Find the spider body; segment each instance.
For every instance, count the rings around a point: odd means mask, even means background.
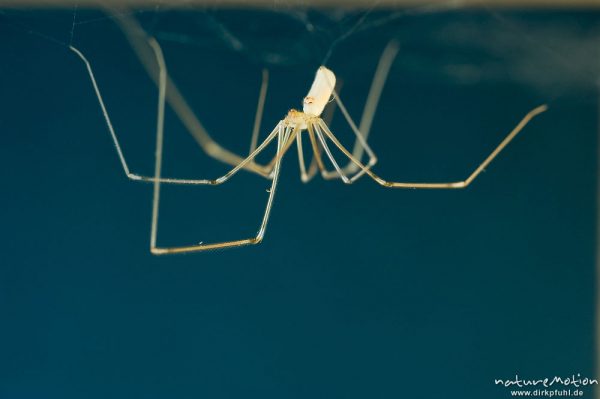
[[[307,130],[307,124],[316,120],[318,116],[307,114],[301,111],[294,109],[290,109],[285,117],[282,122],[286,127],[296,128],[302,131]]]
[[[316,122],[320,117],[333,94],[336,80],[335,74],[324,66],[320,66],[317,71],[313,82],[308,94],[303,100],[303,112],[295,109],[290,109],[286,116],[282,121],[283,125],[298,130],[297,135],[308,129],[308,124]]]

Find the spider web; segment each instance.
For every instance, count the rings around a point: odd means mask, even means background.
[[[205,7],[175,8],[162,4],[140,10],[101,12],[74,8],[50,14],[50,18],[31,18],[27,10],[10,9],[0,10],[0,24],[58,44],[69,45],[75,44],[86,27],[97,26],[110,27],[109,22],[121,16],[135,16],[149,33],[164,43],[175,43],[201,49],[210,40],[217,39],[226,48],[245,57],[252,64],[266,68],[305,65],[326,65],[334,59],[339,48],[359,42],[371,41],[397,39],[402,47],[402,55],[398,61],[402,69],[420,79],[448,80],[468,84],[500,79],[518,81],[549,90],[566,89],[570,86],[581,87],[597,80],[600,67],[600,56],[597,44],[600,40],[600,29],[594,22],[575,14],[570,19],[562,16],[552,19],[552,12],[543,12],[539,23],[524,22],[520,12],[501,12],[491,9],[465,12],[461,1],[454,0],[401,9],[379,9],[376,0],[366,9],[317,9],[309,7],[288,6],[283,1],[268,8],[239,11],[210,6]],[[277,40],[272,39],[273,32],[277,32]]]

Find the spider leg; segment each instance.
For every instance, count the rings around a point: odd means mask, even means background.
[[[254,237],[238,240],[219,242],[214,243],[172,247],[157,247],[157,241],[159,212],[160,190],[160,178],[162,157],[163,135],[162,128],[157,129],[157,146],[155,166],[155,174],[153,199],[150,247],[151,253],[156,255],[173,254],[196,252],[258,244],[263,240],[274,199],[276,187],[278,182],[282,157],[278,157],[274,167],[273,176],[268,198],[261,224],[257,233]],[[269,136],[245,161],[248,161],[255,156],[273,139],[275,134],[278,138],[277,143],[277,153],[279,154],[282,150],[283,144],[291,135],[289,128],[283,129],[282,123],[279,123],[276,131]],[[243,167],[241,163],[228,174],[222,177],[223,181],[230,177],[236,171]],[[163,112],[159,112],[159,118],[165,113],[163,108]]]
[[[311,180],[316,175],[319,170],[319,161],[321,150],[322,149],[318,146],[314,147],[313,148],[314,152],[313,155],[312,159],[307,172],[307,182]],[[314,136],[312,136],[312,140],[314,140]],[[317,149],[315,150],[314,150],[315,147]]]
[[[218,161],[234,166],[239,164],[244,158],[221,146],[209,135],[207,130],[196,116],[185,98],[169,75],[166,75],[166,100],[184,125],[205,153]],[[118,14],[111,10],[115,15],[115,19],[121,28],[151,79],[158,85],[157,76],[157,67],[153,57],[146,44],[148,36],[135,19],[122,13]],[[245,165],[244,169],[258,174],[264,177],[269,177],[271,171],[264,166],[254,162],[250,162]],[[267,86],[264,79],[260,89]],[[255,121],[255,126],[259,119],[257,114]],[[258,97],[260,103],[262,94]],[[266,95],[266,87],[263,94]]]
[[[328,170],[324,164],[322,158],[321,153],[324,148],[321,139],[317,140],[316,141],[314,129],[318,129],[318,125],[308,125],[309,137],[312,145],[313,153],[313,158],[307,174],[307,181],[313,178],[317,171],[319,170],[323,179],[328,180],[332,180],[341,178],[346,183],[352,183],[364,173],[361,173],[356,175],[351,178],[347,178],[343,168],[335,169],[336,162],[333,157],[328,156],[334,166],[334,170]]]
[[[348,183],[349,179],[345,175],[335,160],[328,146],[326,145],[325,140],[322,140],[322,134],[315,133],[318,126],[313,123],[308,123],[307,128],[313,152],[313,157],[310,169],[307,174],[310,180],[315,175],[318,168],[324,180],[329,180],[341,178],[344,182]],[[321,153],[324,148],[326,150],[326,154],[334,166],[334,170],[332,171],[328,170],[323,161],[322,155]],[[318,167],[313,168],[313,164]],[[316,137],[319,137],[318,141]]]
[[[344,173],[333,156],[331,151],[327,144],[322,132],[317,124],[315,124],[311,127],[313,127],[320,142],[326,154],[330,161],[333,165],[337,173],[344,183],[349,184],[352,182]],[[322,173],[324,174],[328,171],[322,169]]]
[[[314,137],[311,126],[310,139],[313,150],[314,153],[310,164],[308,170],[306,169],[305,162],[302,139],[301,134],[297,134],[296,137],[299,164],[301,175],[301,181],[305,183],[309,182],[316,174],[319,169],[324,170],[324,165],[321,169],[318,165],[323,165],[320,155],[321,150],[318,146]]]
[[[397,55],[399,48],[398,41],[392,40],[387,45],[381,55],[375,72],[363,111],[358,129],[358,132],[362,134],[365,142],[367,141],[369,135],[373,120],[379,101],[381,95],[391,67]],[[354,144],[353,155],[354,158],[361,160],[364,152],[367,148],[363,146],[361,140],[357,139]],[[357,171],[358,167],[350,161],[344,170],[348,173],[352,173]],[[344,116],[350,119],[346,111]]]
[[[96,96],[101,109],[103,116],[119,158],[121,165],[126,176],[130,179],[136,181],[153,181],[153,177],[139,175],[131,172],[121,147],[113,126],[105,104],[90,63],[81,51],[70,45],[70,49],[82,60],[85,65]],[[188,179],[165,178],[161,178],[161,182],[175,184],[205,184],[206,180]],[[159,109],[164,103],[164,81],[159,83]],[[156,48],[151,40],[150,45],[154,50],[159,49],[155,54],[159,63],[162,63],[162,55],[159,48]]]
[[[257,107],[251,141],[249,153],[251,153],[255,150],[257,145],[261,122],[263,114],[265,101],[269,82],[269,71],[266,69],[262,69],[262,79]]]
[[[309,181],[310,180],[306,169],[303,150],[302,143],[302,138],[300,134],[296,135],[296,139],[298,155],[299,166],[301,175],[301,181],[305,183]]]
[[[316,173],[317,169],[320,171],[323,178],[326,178],[325,175],[330,172],[326,169],[321,156],[322,146],[317,142],[312,124],[307,124],[307,128],[309,135],[309,137],[313,151],[313,158],[311,164],[309,168],[308,175],[311,179]],[[339,178],[339,175],[336,175],[336,178]]]
[[[364,169],[357,168],[358,172],[354,173],[351,177],[348,177],[349,174],[346,167],[341,167],[340,171],[336,170],[331,171],[326,169],[325,167],[321,168],[321,173],[322,177],[326,180],[331,180],[341,178],[343,179],[341,180],[348,179],[344,182],[348,184],[354,182],[364,175],[376,162],[376,158],[371,157],[369,162]],[[314,126],[318,136],[324,137],[322,132],[319,134],[321,130],[320,125],[327,126],[323,120],[319,120]],[[321,144],[321,148],[322,147],[327,144]],[[323,138],[322,142],[327,142]],[[320,153],[316,155],[320,157]],[[333,159],[332,156],[328,158]],[[353,161],[348,161],[351,163]],[[334,167],[335,170],[335,164]]]
[[[146,176],[131,172],[119,142],[101,94],[90,63],[87,59],[79,50],[72,46],[69,48],[82,60],[86,67],[106,124],[118,155],[121,165],[126,176],[133,181],[154,182],[156,178],[151,176]],[[159,109],[163,109],[165,104],[166,78],[167,74],[165,65],[161,50],[157,43],[154,39],[149,39],[149,44],[155,52],[156,59],[159,66],[159,94],[158,105]],[[173,184],[202,185],[205,184],[215,184],[213,180],[201,179],[160,178],[160,183]],[[242,157],[235,169],[239,169],[239,165],[243,164],[244,168],[250,161],[245,161]],[[270,133],[271,139],[275,137],[276,130]],[[164,118],[161,118],[157,123],[164,124]],[[156,128],[164,129],[162,125]],[[254,154],[253,159],[258,154]]]
[[[503,140],[487,157],[466,179],[452,182],[442,182],[430,183],[426,182],[420,183],[387,181],[378,176],[369,169],[351,154],[339,141],[322,121],[320,125],[327,137],[355,164],[368,175],[379,184],[385,187],[397,188],[430,189],[455,189],[464,188],[470,185],[480,174],[529,122],[533,118],[547,110],[547,105],[542,105],[535,108],[525,115],[521,121],[516,126]]]
[[[297,126],[291,126],[288,134],[286,135],[281,153],[274,156],[265,167],[265,170],[269,172],[269,177],[271,177],[274,166],[276,162],[279,157],[283,157],[291,147],[293,145],[295,136],[300,132]]]
[[[347,175],[343,168],[339,166],[328,146],[319,126],[317,123],[308,124],[309,137],[310,137],[314,152],[313,159],[321,172],[322,177],[326,180],[341,179],[347,184],[351,184],[366,172],[361,171],[350,178]],[[321,155],[321,148],[325,149],[326,155],[334,167],[333,171],[328,170],[323,163]],[[316,135],[319,139],[318,144],[315,138],[315,132],[316,130]],[[365,167],[370,169],[370,166]]]
[[[376,156],[366,141],[365,137],[357,127],[355,123],[352,119],[340,98],[334,93],[336,102],[342,114],[356,136],[355,147],[360,149],[360,157],[362,157],[363,148],[367,152],[369,159],[366,168],[368,170],[377,163],[377,158]],[[367,171],[359,169],[351,160],[344,168],[345,172],[350,174],[358,171],[353,178],[355,180],[362,176]],[[319,121],[321,125],[325,125],[325,122]]]
[[[379,60],[366,101],[359,127],[358,128],[343,103],[337,91],[333,89],[334,99],[343,116],[351,128],[356,137],[353,152],[353,157],[360,161],[365,150],[369,158],[366,168],[369,169],[377,163],[377,158],[367,142],[375,112],[392,64],[398,52],[398,43],[393,39],[385,48]],[[351,177],[351,181],[355,181],[367,172],[361,169],[350,160],[342,169],[346,175],[356,174]],[[339,174],[329,172],[324,175],[324,178],[331,179],[339,177]]]

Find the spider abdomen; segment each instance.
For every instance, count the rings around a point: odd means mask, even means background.
[[[320,116],[333,93],[336,81],[335,73],[323,66],[321,66],[317,71],[315,78],[309,91],[303,102],[303,109],[304,113],[313,116]]]

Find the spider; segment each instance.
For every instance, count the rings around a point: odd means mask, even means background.
[[[365,175],[384,187],[418,189],[460,189],[469,186],[492,161],[514,138],[532,118],[547,110],[546,104],[539,106],[530,111],[487,157],[466,179],[452,182],[420,183],[388,181],[375,174],[372,169],[377,162],[377,158],[367,142],[372,120],[385,82],[392,63],[398,51],[398,44],[392,40],[382,54],[373,79],[359,127],[355,124],[335,89],[336,79],[335,74],[323,65],[318,69],[311,87],[303,102],[302,112],[292,108],[259,145],[258,135],[268,84],[268,72],[264,70],[249,154],[244,158],[223,148],[211,138],[191,110],[169,77],[161,48],[155,38],[146,38],[146,50],[140,40],[133,40],[129,39],[148,69],[152,63],[158,66],[158,111],[156,133],[156,152],[154,176],[143,176],[130,171],[109,116],[90,63],[81,51],[72,46],[69,47],[84,63],[123,169],[127,177],[133,181],[153,182],[153,199],[150,242],[150,252],[157,255],[195,252],[257,244],[263,241],[276,190],[282,159],[295,142],[297,150],[302,182],[308,182],[319,172],[324,179],[340,179],[348,185]],[[160,193],[161,184],[208,185],[221,185],[242,169],[258,174],[271,180],[268,198],[261,224],[256,235],[246,239],[173,247],[161,247],[157,245]],[[233,167],[229,172],[215,179],[180,179],[161,176],[164,128],[165,99],[171,105],[208,155]],[[321,117],[325,108],[331,100],[335,102],[356,137],[352,152],[342,145]],[[254,159],[273,142],[276,142],[276,154],[268,164],[261,165]],[[301,135],[308,135],[313,154],[310,166],[306,167]],[[339,149],[349,161],[345,166],[340,166],[332,154],[331,144]],[[328,170],[323,161],[324,156],[331,162],[334,170]],[[365,152],[369,155],[367,162],[363,164],[362,159]]]

